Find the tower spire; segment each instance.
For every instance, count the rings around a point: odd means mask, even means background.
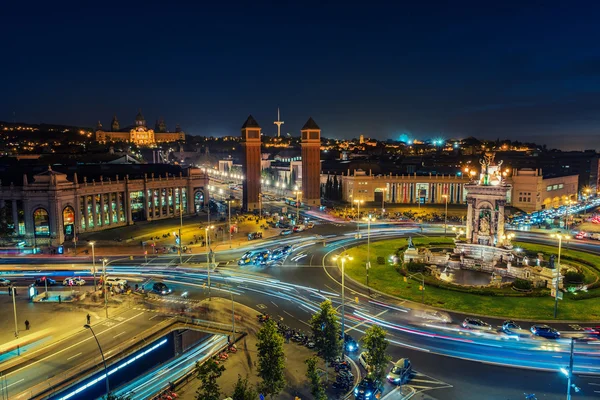
[[[281,121],[280,118],[280,112],[279,107],[277,112],[278,114],[277,121],[274,121],[274,124],[277,125],[277,136],[279,139],[280,135],[280,129],[282,124],[283,126],[284,122],[285,121]]]

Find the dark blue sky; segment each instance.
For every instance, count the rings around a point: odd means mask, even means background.
[[[107,127],[115,113],[123,125],[132,123],[139,107],[150,122],[163,115],[170,129],[178,122],[187,133],[206,135],[237,134],[248,113],[252,113],[268,135],[275,132],[276,107],[281,107],[284,131],[297,135],[306,118],[313,116],[327,137],[355,137],[362,133],[376,138],[397,138],[403,133],[415,138],[454,137],[507,138],[539,142],[562,148],[600,148],[600,48],[599,7],[593,2],[520,1],[516,2],[323,2],[210,2],[138,2],[67,3],[63,2],[17,2],[3,7],[0,34],[4,58],[0,63],[3,83],[0,92],[0,120],[12,120],[14,111],[17,121],[59,123],[93,126],[99,118]]]

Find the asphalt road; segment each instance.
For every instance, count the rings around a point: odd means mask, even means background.
[[[53,345],[43,347],[28,353],[25,360],[15,366],[13,362],[0,365],[0,369],[11,399],[25,399],[30,398],[30,389],[46,381],[53,382],[57,378],[69,371],[75,370],[85,361],[94,358],[101,362],[97,345],[94,338],[88,330],[83,330],[78,333]],[[92,326],[107,358],[118,351],[120,345],[167,317],[156,313],[150,313],[138,310],[130,310],[112,317],[107,321]]]
[[[347,295],[350,300],[359,296],[359,304],[346,303],[346,328],[357,339],[370,323],[380,323],[388,329],[391,341],[390,354],[394,360],[409,356],[418,373],[411,383],[416,390],[427,392],[437,399],[458,399],[475,398],[474,393],[487,399],[522,399],[525,393],[535,393],[541,399],[562,399],[566,390],[566,378],[558,372],[557,365],[568,365],[567,345],[562,342],[539,340],[508,341],[496,335],[487,337],[445,327],[426,320],[415,318],[411,305],[384,297],[370,297],[364,293],[364,289],[347,282]],[[357,243],[352,234],[356,226],[325,222],[317,225],[313,230],[289,237],[257,242],[255,248],[279,246],[288,242],[300,247],[281,262],[269,267],[238,267],[235,261],[245,249],[224,250],[217,253],[218,269],[211,274],[212,296],[232,297],[237,301],[282,319],[286,324],[295,329],[309,330],[307,322],[317,304],[325,298],[331,298],[336,306],[340,305],[339,271],[335,267],[327,266],[327,253],[337,251],[340,246]],[[201,286],[206,283],[205,254],[194,254],[183,260],[189,265],[200,264],[189,270],[178,266],[179,257],[163,256],[145,263],[143,258],[112,260],[108,268],[110,274],[121,275],[142,274],[167,283],[175,289],[172,299],[185,290],[194,299],[206,297],[209,291]],[[588,369],[598,371],[600,346],[593,344],[578,344],[575,360],[575,370]],[[583,389],[575,396],[582,399],[598,398],[600,390],[600,377],[579,372],[573,382]],[[60,266],[75,274],[89,271],[89,265],[70,264]],[[495,363],[552,369],[552,372],[513,368]],[[598,252],[598,248],[589,243],[572,243],[571,246]],[[548,239],[527,233],[528,240],[546,244],[551,243]],[[315,241],[315,235],[322,235],[330,243],[324,248],[320,239]],[[452,321],[462,321],[464,315],[451,313]],[[567,325],[555,324],[561,331],[574,330]],[[488,318],[486,320],[497,327],[500,320]],[[406,228],[404,234],[416,234],[416,229]],[[6,265],[14,264],[14,260],[2,259]],[[49,268],[56,269],[52,259]],[[62,277],[68,273],[58,270]],[[462,358],[472,358],[480,361],[466,360]],[[42,271],[44,266],[36,265]]]

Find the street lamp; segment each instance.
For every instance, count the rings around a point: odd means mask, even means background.
[[[182,214],[183,210],[182,195],[182,190],[183,189],[179,188],[179,204],[180,218],[179,239],[179,248],[180,264],[182,264],[182,246],[183,242],[182,237]]]
[[[366,220],[368,225],[366,226],[368,227],[367,232],[367,246],[368,244],[367,251],[366,273],[366,284],[370,291],[369,284],[369,269],[371,268],[370,257],[370,223],[376,219],[374,218],[369,214],[365,219]]]
[[[297,211],[296,216],[296,225],[300,224],[299,223],[299,210],[300,204],[299,200],[300,196],[302,193],[302,191],[299,191],[297,186],[295,186],[295,191],[293,192],[296,196],[296,207]]]
[[[214,228],[214,226],[206,226],[205,229],[206,248],[207,260],[207,280],[208,292],[209,302],[211,298],[210,289],[210,268],[211,270],[210,263],[210,251],[209,253],[210,245],[209,246],[210,239],[209,230]]]
[[[445,211],[444,228],[444,232],[446,235],[447,231],[447,221],[448,203],[448,196],[449,195],[445,194],[441,196],[445,199]]]
[[[232,242],[231,223],[231,203],[235,200],[231,195],[230,198],[226,200],[225,200],[228,204],[228,226],[229,240],[229,244],[230,250],[232,247]]]
[[[382,219],[384,218],[385,208],[385,193],[387,190],[387,188],[385,187],[381,188],[377,188],[380,189],[382,192]]]
[[[92,252],[93,270],[94,289],[95,292],[97,290],[96,275],[95,253],[95,243],[96,242],[92,241],[88,243],[92,246]]]
[[[556,267],[556,272],[555,295],[554,318],[557,318],[558,306],[558,297],[560,274],[560,263],[561,257],[562,239],[567,240],[571,238],[567,235],[565,235],[558,233],[552,235],[552,237],[558,239],[559,246],[558,249],[558,259]]]
[[[107,369],[106,363],[102,348],[101,347],[96,335],[95,334],[90,324],[85,324],[84,327],[85,328],[90,330],[95,339],[101,355],[104,367],[105,377],[106,387],[107,397],[108,399],[110,393],[109,382],[109,375]]]
[[[107,261],[106,259],[102,259],[103,271],[103,286],[105,305],[105,313],[107,320],[108,318],[108,314],[107,299],[106,280],[106,267]]]
[[[572,379],[573,371],[573,367],[574,359],[573,361],[574,351],[574,346],[575,338],[572,337],[570,344],[570,356],[568,369],[560,368],[560,371],[567,376],[567,400],[571,400],[571,387],[574,387],[577,393],[580,389],[576,385],[571,383]]]
[[[357,212],[358,216],[357,221],[357,239],[361,238],[360,237],[360,204],[364,203],[363,202],[363,200],[355,199],[354,202],[355,203],[357,204]]]
[[[18,330],[17,315],[16,304],[16,288],[17,287],[13,286],[8,290],[12,291],[13,303],[14,314],[15,330],[15,338],[17,338],[19,337]]]
[[[342,319],[341,326],[342,340],[345,340],[345,279],[344,281],[345,273],[345,262],[349,260],[353,260],[353,257],[346,255],[340,256],[334,256],[333,259],[334,261],[341,260],[342,268],[342,284],[341,282],[342,290]],[[342,347],[342,355],[345,351],[345,344]]]

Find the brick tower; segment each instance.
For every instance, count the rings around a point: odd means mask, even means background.
[[[311,117],[305,124],[301,131],[302,161],[302,202],[310,206],[320,206],[320,173],[321,169],[320,160],[320,137],[321,131],[319,127]]]
[[[259,198],[261,187],[260,181],[261,177],[261,128],[251,114],[241,128],[243,153],[242,157],[243,181],[243,209],[247,211],[259,210]]]

